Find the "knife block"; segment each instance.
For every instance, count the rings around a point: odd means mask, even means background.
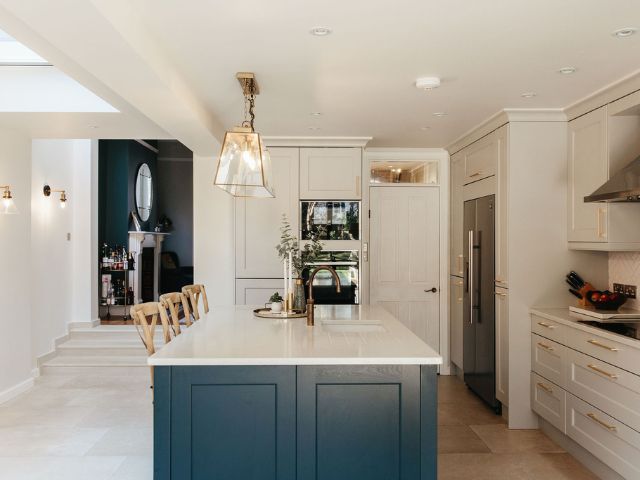
[[[587,292],[591,291],[596,290],[594,286],[591,284],[587,282],[578,292],[582,295],[582,299],[577,299],[578,301],[578,305],[584,307],[592,305],[587,301]]]

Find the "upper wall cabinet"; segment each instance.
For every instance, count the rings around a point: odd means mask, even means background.
[[[283,278],[283,269],[275,248],[280,240],[280,229],[282,214],[287,214],[293,232],[298,232],[298,178],[299,148],[275,148],[269,148],[272,163],[275,198],[237,198],[235,203],[236,213],[236,278]]]
[[[498,150],[499,146],[495,135],[490,134],[472,144],[464,150],[465,154],[465,174],[464,185],[495,175],[496,171],[496,160],[498,157]]]
[[[450,274],[456,276],[462,277],[464,273],[463,234],[463,186],[465,178],[464,150],[451,155],[451,170],[450,174],[451,182],[450,194],[451,196],[450,213],[451,217],[450,248]]]
[[[345,200],[361,198],[361,179],[362,161],[361,148],[300,148],[300,198],[312,200]]]
[[[607,204],[593,203],[585,203],[582,199],[597,189],[608,179],[607,130],[607,107],[602,107],[574,120],[569,123],[568,135],[568,242],[607,242]]]
[[[616,173],[640,155],[640,92],[627,96],[573,120],[569,122],[568,153],[568,240],[570,249],[611,251],[640,250],[640,207],[637,203],[584,203],[584,197],[592,193]]]

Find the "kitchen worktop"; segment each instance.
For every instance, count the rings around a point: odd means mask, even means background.
[[[315,327],[307,327],[305,318],[281,319],[256,318],[253,314],[253,307],[241,306],[215,307],[202,320],[198,321],[148,359],[149,365],[162,366],[200,365],[442,365],[442,357],[385,310],[378,306],[320,305],[316,307]]]
[[[635,348],[640,349],[640,340],[629,337],[587,324],[582,322],[587,321],[593,322],[597,319],[570,311],[568,307],[559,307],[557,308],[531,308],[530,313],[547,319],[562,323],[582,331],[590,333],[597,333],[598,335],[629,346]],[[619,323],[626,323],[622,319]],[[640,322],[637,326],[640,327]]]

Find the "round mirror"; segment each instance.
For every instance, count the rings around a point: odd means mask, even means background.
[[[142,221],[146,221],[149,219],[152,207],[153,195],[153,185],[151,172],[149,166],[144,162],[138,169],[136,178],[135,189],[135,194],[136,206],[138,215]]]

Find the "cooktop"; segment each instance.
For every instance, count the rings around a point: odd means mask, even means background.
[[[597,321],[581,320],[577,320],[581,323],[600,329],[625,336],[631,338],[636,339],[640,339],[640,325],[637,323],[604,323]]]

